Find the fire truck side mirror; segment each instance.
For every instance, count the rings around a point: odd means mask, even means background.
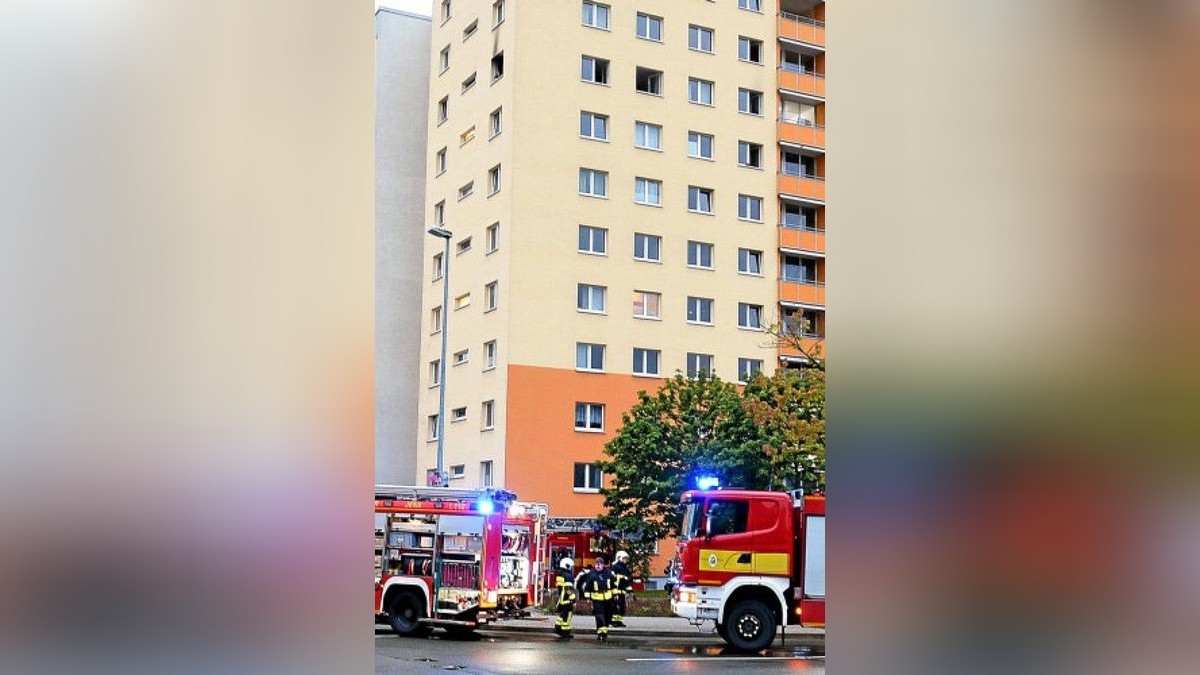
[[[711,513],[706,512],[704,516],[704,535],[706,540],[710,540],[712,537],[712,522]]]

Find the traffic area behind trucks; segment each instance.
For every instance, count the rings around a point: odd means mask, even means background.
[[[436,625],[455,631],[469,631],[505,617],[520,616],[540,601],[542,590],[538,582],[544,567],[546,505],[518,501],[512,492],[492,489],[473,490],[431,487],[376,485],[375,490],[376,569],[374,611],[377,623],[387,623],[400,635],[423,634]]]
[[[825,627],[825,497],[791,493],[739,490],[694,490],[683,494],[685,516],[677,548],[678,583],[672,591],[672,611],[697,625],[715,621],[717,632],[726,642],[741,650],[758,651],[772,644],[779,626]]]

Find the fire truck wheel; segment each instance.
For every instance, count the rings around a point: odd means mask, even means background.
[[[408,592],[402,592],[395,597],[388,610],[388,616],[390,624],[395,633],[402,636],[410,636],[423,634],[427,631],[426,627],[419,623],[419,619],[423,614],[423,601],[416,594]]]
[[[736,605],[729,614],[725,629],[729,643],[740,650],[751,651],[758,651],[767,647],[773,642],[776,631],[776,622],[770,610],[758,600],[746,600]]]

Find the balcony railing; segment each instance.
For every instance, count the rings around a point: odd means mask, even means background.
[[[825,341],[823,336],[809,334],[805,334],[799,338],[801,346],[807,354],[823,360],[825,357]],[[780,354],[786,356],[798,357],[803,356],[798,350],[791,346],[786,344],[780,344]]]
[[[780,247],[824,253],[825,249],[825,231],[821,229],[796,226],[780,223]]]
[[[792,195],[799,197],[821,201],[825,201],[825,183],[824,178],[809,174],[805,174],[785,167],[780,171],[779,176],[778,188],[780,193]]]
[[[780,12],[778,16],[777,27],[779,37],[793,40],[821,47],[825,47],[825,28],[824,23],[811,18],[802,16],[787,12]]]
[[[824,75],[809,71],[802,71],[793,66],[785,64],[778,67],[778,83],[780,88],[822,98],[825,98],[825,79]]]
[[[781,277],[779,281],[779,301],[786,302],[799,303],[810,305],[825,306],[825,286],[824,282],[799,278],[793,278]]]
[[[780,141],[821,148],[825,148],[825,127],[811,124],[805,122],[793,122],[780,119],[777,124],[778,134]]]

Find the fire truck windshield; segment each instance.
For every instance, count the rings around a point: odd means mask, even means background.
[[[703,533],[703,515],[704,501],[693,501],[687,503],[683,523],[681,540],[686,541],[699,536]]]

